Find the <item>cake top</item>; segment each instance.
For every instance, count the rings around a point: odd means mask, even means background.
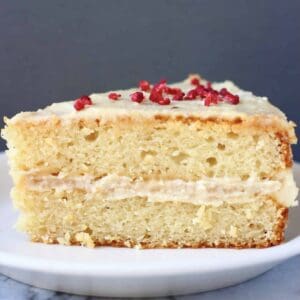
[[[187,79],[181,82],[168,85],[164,80],[154,85],[150,85],[147,81],[141,81],[138,87],[126,90],[120,90],[103,93],[96,93],[89,96],[84,96],[74,101],[70,101],[55,103],[43,109],[33,112],[22,112],[13,117],[10,122],[18,121],[26,119],[35,120],[39,120],[55,116],[65,121],[75,118],[100,118],[101,120],[110,119],[120,116],[128,116],[133,117],[137,116],[152,117],[156,115],[179,116],[194,116],[202,119],[213,118],[219,118],[231,120],[237,118],[245,119],[250,116],[263,115],[266,120],[273,117],[286,123],[286,115],[270,103],[266,97],[259,97],[248,91],[245,91],[239,88],[233,83],[229,81],[211,83],[197,75],[190,75]]]

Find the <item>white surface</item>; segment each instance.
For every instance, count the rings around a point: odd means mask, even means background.
[[[12,208],[9,193],[11,182],[8,176],[8,170],[5,157],[1,153],[0,158],[0,193],[1,197],[0,206],[0,272],[14,279],[39,287],[74,293],[101,296],[159,296],[179,294],[186,294],[219,288],[235,284],[251,278],[264,272],[281,262],[300,253],[300,231],[299,208],[292,209],[286,243],[279,246],[266,249],[251,249],[241,250],[219,249],[186,249],[142,250],[104,247],[106,248],[89,249],[80,247],[69,247],[57,245],[51,245],[35,244],[28,241],[25,235],[16,232],[13,228],[17,214]],[[298,186],[300,181],[300,165],[296,165],[295,169]]]
[[[260,276],[237,285],[225,288],[191,295],[181,296],[176,296],[153,298],[149,299],[166,300],[251,300],[300,300],[300,256],[297,256],[277,266]],[[26,299],[39,300],[106,300],[116,300],[121,298],[80,296],[42,289],[30,286],[10,279],[3,275],[0,275],[0,299],[11,300],[22,300]],[[134,298],[125,298],[128,300]]]

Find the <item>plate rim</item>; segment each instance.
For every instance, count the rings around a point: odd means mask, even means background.
[[[215,272],[221,269],[223,271],[251,267],[262,264],[272,264],[281,262],[300,254],[300,236],[283,245],[275,246],[271,248],[263,249],[244,249],[238,250],[224,249],[220,249],[217,251],[240,251],[253,250],[253,252],[262,251],[266,252],[262,255],[253,256],[245,261],[245,257],[240,257],[236,260],[229,263],[225,263],[221,266],[216,264],[208,265],[191,264],[184,267],[181,265],[174,266],[173,268],[169,268],[170,265],[165,265],[160,264],[149,268],[149,265],[142,267],[131,269],[128,265],[124,264],[124,268],[120,268],[121,265],[107,265],[100,268],[94,264],[88,263],[64,263],[60,261],[57,265],[50,261],[44,258],[29,258],[25,255],[13,255],[0,250],[0,264],[2,267],[26,270],[38,272],[43,272],[59,274],[66,274],[74,276],[78,275],[95,276],[97,277],[102,276],[108,277],[123,276],[127,275],[132,277],[139,276],[155,276],[166,275],[164,276],[186,273]],[[187,249],[174,249],[174,251],[183,251]],[[148,251],[150,250],[135,250],[137,251]],[[197,249],[197,251],[206,250],[204,249]],[[159,249],[164,251],[169,249]],[[291,248],[293,242],[293,251]],[[271,249],[274,251],[266,251]],[[284,255],[280,255],[280,253],[284,253]],[[285,250],[290,250],[289,253]],[[136,251],[132,249],[129,251]],[[155,249],[151,251],[157,251]]]

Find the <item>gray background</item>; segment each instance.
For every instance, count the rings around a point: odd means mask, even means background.
[[[70,99],[91,92],[133,86],[140,79],[156,80],[163,77],[171,81],[180,80],[190,72],[198,72],[213,80],[233,79],[242,87],[253,91],[257,94],[269,96],[273,102],[286,112],[289,118],[300,124],[299,110],[300,64],[300,1],[227,0],[179,1],[154,0],[84,1],[67,0],[61,1],[25,1],[0,1],[0,119],[4,115],[11,116],[21,110],[34,110],[55,101]],[[263,276],[235,287],[194,296],[190,296],[184,299],[267,299],[299,299],[299,256]],[[80,297],[62,295],[25,286],[0,275],[0,299],[83,299]],[[295,146],[295,158],[300,161],[300,148]],[[0,141],[0,151],[5,149],[4,141]],[[0,127],[4,126],[1,119]]]
[[[163,1],[122,0],[104,1],[28,1],[0,1],[0,118],[4,115],[11,116],[21,110],[33,110],[53,102],[74,98],[82,94],[135,85],[141,79],[157,80],[164,77],[171,81],[180,80],[191,72],[199,72],[209,79],[216,80],[231,79],[243,88],[251,90],[257,94],[269,96],[273,102],[286,112],[289,118],[299,123],[300,49],[300,1],[263,1],[259,0],[251,1],[232,0],[222,1],[207,0]],[[300,148],[295,146],[295,158],[300,160]],[[5,148],[4,142],[0,142],[0,151]],[[1,119],[0,127],[4,126]]]

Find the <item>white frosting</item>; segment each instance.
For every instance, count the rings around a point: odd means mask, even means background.
[[[45,176],[41,176],[27,175],[27,186],[31,189],[40,191],[52,189],[61,190],[66,190],[81,189],[87,191],[88,195],[87,198],[96,192],[101,195],[104,199],[113,201],[133,197],[145,197],[150,201],[156,201],[160,202],[169,201],[174,201],[198,204],[204,204],[219,205],[225,202],[232,203],[242,203],[252,201],[257,197],[270,194],[274,196],[278,202],[286,206],[291,206],[296,204],[295,199],[298,191],[290,171],[285,171],[278,176],[275,180],[259,180],[258,178],[252,177],[244,181],[238,178],[207,178],[196,181],[184,181],[179,179],[173,180],[134,180],[125,176],[109,175],[96,180],[87,175],[73,178],[62,178],[49,175]]]
[[[86,118],[96,117],[102,120],[109,119],[119,116],[124,116],[129,115],[133,117],[137,116],[150,117],[157,114],[164,115],[171,115],[198,116],[202,118],[217,117],[221,118],[232,119],[237,117],[244,118],[250,115],[264,115],[266,122],[269,116],[274,116],[286,122],[286,116],[277,108],[270,104],[266,97],[258,97],[249,92],[240,89],[230,81],[218,83],[213,83],[213,88],[219,90],[226,87],[230,92],[240,97],[240,103],[237,105],[232,105],[221,101],[218,105],[205,106],[202,100],[189,101],[172,101],[170,105],[159,105],[148,100],[150,94],[145,92],[146,98],[142,103],[132,102],[129,95],[140,89],[137,88],[114,91],[115,92],[121,94],[120,100],[115,101],[108,99],[109,92],[89,95],[94,104],[80,111],[76,111],[73,106],[74,101],[55,103],[43,109],[33,112],[20,113],[10,120],[11,122],[26,118],[33,120],[39,120],[55,116],[61,118],[64,122],[74,118]],[[172,85],[171,86],[180,88],[186,93],[194,87],[190,83],[190,79]],[[205,84],[205,80],[200,81]]]
[[[278,181],[282,183],[281,188],[275,193],[274,194],[275,198],[282,204],[288,206],[286,207],[292,206],[296,206],[298,202],[296,200],[299,191],[297,187],[291,170],[287,170],[279,173],[276,177]]]

